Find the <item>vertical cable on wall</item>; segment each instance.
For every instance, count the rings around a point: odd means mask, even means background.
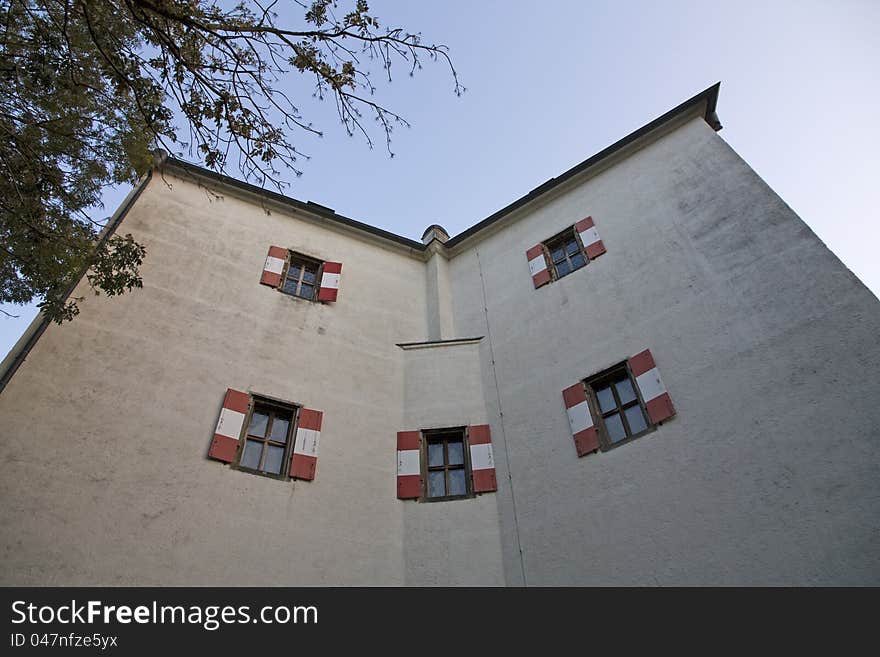
[[[510,460],[505,428],[503,412],[495,360],[491,329],[489,320],[486,290],[481,261],[478,250],[474,249],[477,261],[481,284],[482,298],[490,356],[492,370],[500,420],[501,435],[504,445],[504,451],[512,502],[514,526],[523,584],[527,585],[524,563],[524,558],[520,538],[514,488],[513,486]]]

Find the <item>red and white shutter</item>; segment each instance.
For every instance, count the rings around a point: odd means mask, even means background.
[[[587,255],[589,259],[593,259],[606,252],[604,245],[597,232],[591,216],[576,222],[575,227],[578,232]]]
[[[213,438],[208,453],[209,457],[229,463],[235,460],[243,426],[248,409],[250,398],[247,393],[232,389],[227,389],[223,404]]]
[[[269,251],[264,266],[260,283],[276,287],[280,287],[282,280],[282,272],[288,256],[288,251],[282,247],[274,246],[270,246]]]
[[[342,265],[341,263],[331,262],[325,262],[323,266],[323,271],[322,278],[318,293],[318,301],[335,302],[337,297]]]
[[[310,409],[302,408],[299,412],[297,422],[297,428],[289,473],[292,478],[311,480],[315,479],[315,473],[322,422],[323,412]]]
[[[629,359],[629,367],[636,381],[650,419],[652,423],[657,424],[675,415],[675,409],[660,376],[650,350],[645,350]]]
[[[538,288],[549,282],[551,277],[547,265],[542,243],[527,250],[526,254],[530,271],[533,281],[534,287]]]
[[[474,493],[492,492],[497,490],[496,473],[489,425],[468,426],[468,440],[470,448],[473,489]]]
[[[583,456],[599,448],[598,433],[591,415],[583,383],[579,382],[563,391],[563,397],[570,425],[578,456]]]
[[[402,499],[416,499],[420,497],[422,484],[421,479],[420,449],[421,435],[420,431],[402,431],[397,433],[397,498]]]

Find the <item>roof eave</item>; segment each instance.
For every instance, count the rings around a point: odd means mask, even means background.
[[[469,238],[487,228],[509,214],[542,196],[573,178],[596,166],[615,154],[653,132],[680,115],[686,114],[704,103],[703,119],[717,132],[722,126],[716,112],[717,100],[721,82],[718,82],[647,124],[589,158],[576,165],[560,175],[550,179],[525,195],[476,224],[448,240],[445,245],[448,249],[452,249]]]
[[[693,112],[702,106],[701,116],[711,128],[717,131],[722,128],[716,112],[720,81],[613,144],[571,168],[560,175],[550,179],[515,201],[445,242],[444,249],[448,251],[454,249],[467,240],[524,206],[602,163],[677,118]],[[415,251],[421,259],[425,257],[426,245],[422,243],[336,213],[331,209],[312,202],[304,202],[173,157],[163,157],[161,166],[169,166],[247,194],[259,196],[291,210],[335,223],[350,229]]]
[[[304,202],[202,167],[168,155],[162,162],[162,166],[167,166],[217,183],[249,195],[257,195],[295,212],[308,214],[314,217],[328,220],[349,228],[392,242],[397,245],[424,252],[426,246],[422,243],[339,214],[331,209],[311,201]]]

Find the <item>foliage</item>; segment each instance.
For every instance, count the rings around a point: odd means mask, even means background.
[[[281,83],[293,73],[308,76],[318,97],[332,99],[345,130],[374,144],[364,121],[369,115],[378,121],[388,147],[393,126],[406,121],[374,100],[370,66],[379,66],[390,81],[393,62],[404,61],[412,73],[421,67],[421,57],[443,60],[450,68],[456,94],[462,91],[445,46],[423,44],[420,36],[400,28],[382,28],[364,0],[341,9],[338,0],[294,1],[302,26],[292,30],[275,12],[280,2],[245,1],[227,7],[210,0],[0,0],[0,73],[3,77],[0,93],[0,242],[0,302],[25,303],[40,297],[44,313],[59,323],[76,315],[80,299],[65,299],[68,287],[86,272],[92,290],[113,296],[142,285],[138,271],[146,252],[130,235],[99,239],[105,223],[92,218],[89,208],[100,207],[101,191],[109,184],[134,183],[151,167],[154,148],[192,155],[220,173],[234,167],[247,181],[281,187],[283,169],[300,173],[297,160],[304,155],[293,140],[304,131],[321,134],[303,115]]]

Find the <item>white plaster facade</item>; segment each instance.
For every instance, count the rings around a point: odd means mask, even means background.
[[[119,228],[147,246],[143,289],[116,299],[89,296],[78,319],[62,327],[35,325],[1,366],[7,382],[0,395],[0,443],[6,462],[0,482],[4,585],[301,585],[880,584],[880,303],[712,129],[716,86],[448,242],[436,229],[424,245],[170,161],[161,166],[118,214]],[[316,479],[283,481],[247,474],[206,456],[227,387],[290,400],[324,412]],[[678,413],[652,433],[611,451],[576,456],[561,390],[648,347],[652,352]],[[426,503],[396,499],[395,435],[400,430],[490,424],[499,491],[448,502]],[[273,244],[344,264],[337,303],[301,301],[258,283],[267,248]],[[535,290],[524,253],[531,247],[590,214],[608,252],[572,274]],[[82,281],[73,294],[88,296]]]

